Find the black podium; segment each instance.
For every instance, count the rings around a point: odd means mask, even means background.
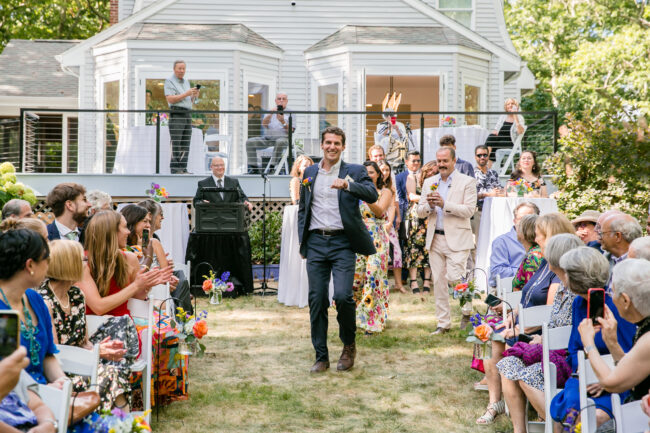
[[[185,260],[191,262],[190,284],[194,295],[203,295],[202,286],[203,276],[208,274],[209,270],[213,269],[217,277],[227,270],[231,273],[230,281],[234,284],[235,288],[234,292],[225,292],[224,297],[231,297],[253,293],[253,282],[251,262],[251,247],[244,216],[245,212],[245,205],[241,203],[197,203],[195,207],[195,216],[196,220],[195,229],[190,235],[187,247]]]

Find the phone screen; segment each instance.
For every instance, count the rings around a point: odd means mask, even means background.
[[[596,319],[599,317],[604,317],[605,293],[603,289],[589,289],[588,294],[588,317],[591,318],[594,324],[598,324]]]
[[[18,349],[20,343],[19,334],[19,317],[17,312],[8,310],[0,312],[0,358],[3,358],[11,354]]]
[[[149,241],[149,230],[147,229],[143,229],[142,240],[142,246],[143,248],[147,248]]]

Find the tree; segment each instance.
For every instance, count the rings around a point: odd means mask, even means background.
[[[10,39],[86,39],[103,30],[109,23],[110,0],[3,0],[0,4],[0,53]]]

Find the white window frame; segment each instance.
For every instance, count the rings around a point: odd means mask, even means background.
[[[486,111],[487,78],[483,77],[479,77],[474,75],[463,73],[461,81],[462,103],[462,111],[465,111],[465,85],[475,86],[479,88],[479,111]],[[486,127],[486,119],[484,115],[478,115],[478,124],[483,127]]]
[[[471,12],[470,25],[470,29],[475,30],[476,5],[476,0],[471,0],[471,8],[440,8],[440,0],[438,0],[436,5],[438,10],[439,11],[444,14],[444,12]],[[458,21],[454,20],[455,21],[462,25],[464,25]],[[452,20],[454,18],[448,17]]]
[[[333,76],[325,77],[316,73],[312,73],[311,88],[311,111],[319,111],[318,101],[319,91],[319,87],[336,84],[338,87],[338,98],[337,111],[343,111],[343,78],[342,74],[337,77]],[[312,115],[309,121],[311,134],[304,131],[301,135],[303,139],[308,138],[316,139],[320,141],[319,126],[319,115]],[[337,126],[343,128],[341,115],[337,115]]]
[[[248,104],[248,91],[249,83],[255,83],[268,86],[269,92],[269,104],[274,101],[277,93],[277,76],[266,76],[245,70],[243,72],[243,79],[242,98],[241,103],[244,110],[247,110]],[[248,139],[248,128],[246,127],[243,132],[244,142]],[[266,111],[272,107],[261,107]],[[291,106],[290,100],[288,104],[290,108]]]
[[[119,72],[112,72],[99,77],[98,82],[99,82],[98,95],[97,99],[100,110],[104,110],[106,101],[105,88],[105,84],[118,81],[118,110],[122,109],[124,103],[123,86],[123,75]],[[105,173],[106,169],[106,149],[105,145],[106,139],[106,128],[105,121],[106,113],[102,113],[102,115],[97,117],[96,122],[98,128],[97,133],[98,140],[97,141],[96,155],[101,157],[97,158],[94,171],[100,173]],[[119,120],[119,124],[120,128],[125,127],[127,118],[125,113],[120,113]]]

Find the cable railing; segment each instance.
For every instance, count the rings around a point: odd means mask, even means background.
[[[369,148],[377,143],[388,150],[393,139],[402,140],[407,148],[421,151],[423,163],[434,159],[442,135],[455,136],[458,156],[473,163],[474,148],[480,144],[493,145],[492,160],[496,157],[499,140],[513,144],[502,132],[499,139],[491,138],[500,116],[510,114],[505,112],[415,111],[394,114],[378,111],[295,111],[280,113],[276,111],[218,111],[43,109],[22,108],[18,119],[0,119],[0,161],[12,161],[19,171],[30,173],[68,173],[130,175],[171,174],[208,174],[211,158],[220,157],[226,162],[227,174],[238,175],[266,173],[272,175],[288,174],[295,158],[304,154],[316,161],[321,157],[320,134],[327,126],[338,126],[346,132],[345,160],[356,162],[365,160]],[[527,127],[520,145],[522,149],[537,151],[541,162],[557,149],[557,115],[555,111],[516,112],[523,117]]]

